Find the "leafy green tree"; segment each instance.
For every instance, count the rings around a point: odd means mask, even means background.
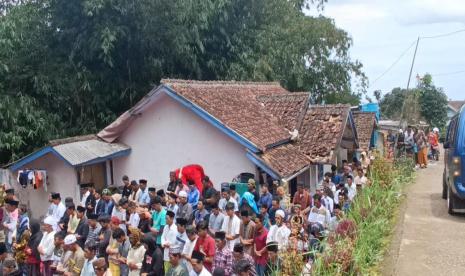
[[[315,17],[304,15],[303,8],[322,8],[325,0],[252,0],[206,0],[202,1],[182,0],[84,0],[80,1],[58,0],[7,0],[0,7],[0,98],[8,96],[12,104],[9,109],[19,108],[21,104],[10,99],[22,96],[35,107],[33,116],[47,121],[43,124],[50,126],[46,136],[37,136],[31,141],[23,139],[24,132],[14,132],[12,123],[8,122],[2,130],[21,142],[14,152],[8,152],[3,160],[14,160],[20,154],[41,146],[48,137],[63,137],[96,132],[129,108],[163,78],[177,78],[207,80],[240,80],[279,81],[291,91],[311,91],[315,102],[347,102],[357,104],[367,84],[360,62],[350,59],[349,50],[353,42],[346,32],[336,27],[333,20],[322,16]],[[13,116],[20,116],[20,112],[14,109]]]
[[[379,102],[382,119],[386,119],[399,120],[401,116],[404,101],[406,100],[408,93],[406,89],[395,88],[390,92],[386,93],[383,97]]]
[[[448,99],[446,95],[441,88],[436,87],[433,83],[431,74],[425,74],[418,84],[419,95],[419,99],[420,111],[422,116],[431,127],[445,128],[448,118],[447,117],[447,111]]]

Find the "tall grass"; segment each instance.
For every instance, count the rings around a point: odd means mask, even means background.
[[[411,182],[414,176],[413,169],[414,163],[409,159],[405,159],[399,160],[394,164],[378,157],[373,163],[369,178],[372,184],[361,191],[357,196],[346,218],[356,224],[356,235],[354,239],[350,239],[346,237],[334,237],[338,242],[328,241],[327,246],[327,251],[323,253],[322,257],[318,259],[314,265],[314,275],[374,275],[379,274],[378,267],[385,253],[390,241],[392,231],[394,227],[396,214],[401,200],[401,194],[407,183]],[[331,254],[344,255],[344,259],[336,258]],[[328,258],[333,261],[328,263]],[[350,251],[350,256],[346,253]]]

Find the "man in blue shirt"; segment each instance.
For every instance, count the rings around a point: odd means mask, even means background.
[[[140,195],[138,201],[139,206],[142,207],[148,207],[148,206],[150,203],[150,196],[147,187],[147,180],[143,179],[140,179],[139,181],[139,185]]]
[[[100,214],[105,214],[111,217],[114,205],[114,204],[113,200],[111,196],[112,195],[109,189],[105,188],[102,193],[103,201],[103,213]]]
[[[189,188],[188,199],[188,203],[192,205],[193,210],[195,210],[197,209],[197,205],[199,201],[200,193],[195,184],[193,181],[189,181],[188,184]]]
[[[259,200],[257,205],[259,206],[266,205],[268,209],[271,207],[272,203],[272,197],[271,193],[269,193],[267,184],[262,184],[261,186],[261,190],[262,194]]]
[[[337,166],[333,164],[331,167],[332,174],[331,181],[332,182],[336,185],[338,185],[340,182],[341,177],[340,176],[337,171]]]

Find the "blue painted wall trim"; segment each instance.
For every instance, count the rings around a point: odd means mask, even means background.
[[[25,165],[30,163],[39,158],[49,153],[53,154],[57,157],[65,162],[66,164],[71,166],[72,165],[50,146],[47,146],[17,161],[10,166],[10,171],[15,171],[19,169]]]
[[[178,94],[173,90],[169,86],[163,85],[165,93],[181,104],[218,129],[251,151],[257,153],[261,151],[255,145],[226,126],[214,117],[205,111],[183,97]]]
[[[274,179],[277,180],[281,180],[281,177],[272,169],[268,166],[261,160],[254,155],[253,153],[249,152],[246,153],[247,158],[253,162],[254,164],[262,169]]]

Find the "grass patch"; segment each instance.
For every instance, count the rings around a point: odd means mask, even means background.
[[[380,275],[379,267],[391,239],[391,234],[395,225],[398,208],[402,199],[401,195],[406,185],[412,181],[414,177],[413,162],[408,159],[399,160],[394,164],[379,157],[373,162],[370,175],[371,185],[362,190],[357,196],[347,216],[347,220],[351,221],[355,224],[356,234],[353,238],[336,235],[327,239],[326,250],[323,254],[314,264],[314,275]],[[344,257],[335,257],[334,255]]]

